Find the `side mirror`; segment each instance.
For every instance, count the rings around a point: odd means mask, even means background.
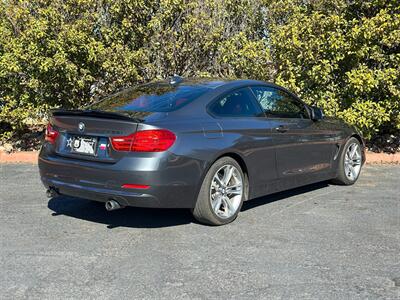
[[[315,121],[320,120],[324,118],[324,114],[321,108],[315,107],[310,107],[311,115],[311,119]]]

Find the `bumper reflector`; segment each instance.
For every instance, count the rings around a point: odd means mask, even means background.
[[[151,186],[147,185],[131,184],[124,184],[123,183],[122,188],[131,189],[147,189]]]

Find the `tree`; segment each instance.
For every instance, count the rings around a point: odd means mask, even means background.
[[[324,0],[314,1],[284,1],[275,2],[269,6],[269,39],[274,63],[277,70],[276,82],[285,86],[296,92],[308,103],[321,106],[328,115],[338,116],[360,128],[366,137],[370,138],[382,130],[400,129],[400,46],[400,1],[328,1]]]
[[[268,50],[259,31],[261,16],[260,2],[248,0],[212,1],[164,0],[49,0],[17,1],[5,0],[0,3],[0,137],[4,140],[15,134],[28,130],[45,118],[48,109],[56,107],[72,108],[78,107],[106,94],[136,83],[168,76],[176,73],[188,76],[209,76],[268,77]]]
[[[328,115],[337,116],[360,128],[367,138],[385,132],[400,131],[400,2],[396,0],[277,0],[86,0],[2,0],[0,7],[0,139],[5,140],[15,134],[19,135],[45,119],[47,110],[55,107],[76,108],[106,94],[137,83],[166,77],[175,73],[185,76],[198,76],[248,78],[274,81],[292,90],[308,103],[321,106]]]

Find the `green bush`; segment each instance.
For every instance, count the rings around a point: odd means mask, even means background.
[[[398,1],[294,0],[228,0],[224,1],[164,0],[5,0],[0,2],[0,138],[5,141],[13,134],[23,132],[45,122],[47,109],[57,107],[72,108],[84,105],[108,93],[133,84],[165,77],[175,73],[185,76],[205,76],[240,77],[275,81],[298,93],[305,101],[322,107],[328,115],[335,115],[359,127],[368,139],[384,131],[400,130],[400,45],[400,5]]]
[[[359,127],[366,137],[370,138],[380,132],[383,128],[400,129],[400,1],[347,1],[337,0],[297,1],[278,1],[270,6],[268,27],[270,31],[270,46],[273,52],[273,59],[277,72],[276,81],[299,94],[306,102],[322,107],[328,115],[341,117],[346,121]]]
[[[262,41],[261,29],[260,4],[250,0],[208,1],[163,0],[159,1],[131,0],[64,0],[10,1],[6,0],[0,3],[0,95],[2,139],[6,139],[14,132],[20,132],[35,124],[43,122],[50,107],[78,107],[108,93],[132,84],[178,73],[187,76],[203,76],[212,75],[250,77],[268,74],[268,49]]]

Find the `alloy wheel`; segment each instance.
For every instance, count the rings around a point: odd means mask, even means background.
[[[224,219],[232,217],[236,213],[240,206],[243,195],[243,179],[241,174],[237,168],[232,165],[228,164],[221,167],[215,174],[212,180],[210,188],[210,198],[211,206],[215,214],[219,217]]]
[[[346,177],[351,181],[355,181],[357,179],[361,169],[361,151],[360,147],[357,143],[353,143],[348,146],[345,156],[344,163],[344,168]]]

